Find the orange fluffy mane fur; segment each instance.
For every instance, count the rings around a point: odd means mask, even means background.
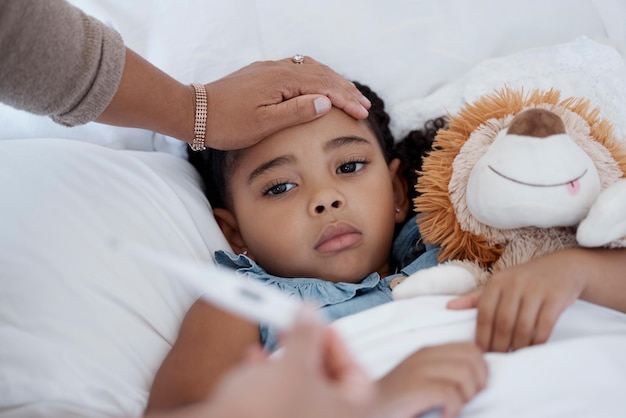
[[[453,163],[463,146],[474,131],[489,120],[500,119],[517,114],[526,109],[541,105],[545,105],[564,108],[579,115],[589,126],[591,137],[605,147],[620,167],[622,173],[626,173],[626,152],[613,135],[613,126],[609,121],[599,118],[599,110],[591,107],[589,100],[582,98],[569,98],[561,100],[559,91],[552,89],[547,91],[533,90],[526,94],[521,90],[516,90],[506,87],[491,94],[483,96],[475,102],[464,106],[456,116],[450,116],[449,129],[439,131],[433,145],[433,150],[425,159],[415,187],[419,194],[414,203],[417,212],[420,231],[425,242],[438,243],[441,247],[438,260],[455,259],[472,259],[487,269],[499,258],[503,250],[502,244],[490,242],[486,237],[462,230],[450,198],[449,186],[453,173]]]

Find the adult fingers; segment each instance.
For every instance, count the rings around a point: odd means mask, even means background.
[[[356,402],[360,402],[372,398],[375,389],[372,381],[363,369],[355,362],[353,357],[337,333],[332,328],[328,327],[325,331],[326,345],[325,363],[327,376],[332,380],[335,385],[335,390]]]
[[[315,312],[312,308],[306,307],[299,312],[292,328],[283,335],[284,349],[284,359],[294,367],[310,373],[319,373],[323,365],[323,334],[324,326],[318,322]]]
[[[343,110],[351,116],[357,119],[363,119],[367,117],[368,111],[358,102],[352,97],[347,97],[345,93],[337,91],[337,89],[319,89],[320,94],[313,94],[317,89],[305,85],[301,85],[300,95],[294,94],[294,97],[275,104],[269,104],[259,109],[262,113],[260,118],[265,121],[262,125],[261,136],[265,136],[288,127],[311,121],[328,113],[333,105]]]
[[[289,81],[290,86],[285,94],[287,100],[305,95],[324,95],[329,99],[334,107],[341,109],[349,115],[356,119],[364,119],[368,117],[369,100],[359,92],[353,84],[344,79],[341,83],[347,83],[347,87],[339,84],[334,78],[327,76],[310,75],[298,77],[292,77]],[[364,100],[367,104],[367,106],[362,103]]]
[[[357,119],[362,119],[367,117],[367,110],[371,105],[370,101],[358,90],[354,84],[327,66],[308,56],[304,56],[302,64],[294,64],[292,58],[287,58],[281,61],[288,64],[293,71],[315,75],[308,84],[301,80],[297,81],[302,84],[299,88],[301,94],[310,94],[319,93],[327,95],[331,100],[334,106],[342,109]],[[354,100],[358,102],[359,106],[354,106]]]
[[[329,327],[325,331],[325,338],[326,346],[324,362],[328,376],[333,380],[342,383],[347,380],[351,381],[365,377],[365,373],[357,364],[354,360],[352,355],[341,339],[333,329]]]
[[[268,134],[285,128],[313,120],[329,112],[332,106],[331,100],[327,97],[323,95],[308,94],[295,97],[274,105],[267,105],[263,111],[266,112],[265,119],[264,129]]]
[[[261,346],[257,344],[250,347],[247,351],[245,355],[245,361],[252,363],[258,363],[267,360],[268,354]]]

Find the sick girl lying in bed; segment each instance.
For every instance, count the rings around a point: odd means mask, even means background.
[[[412,176],[422,159],[416,158],[417,166],[395,154],[406,154],[395,149],[382,101],[366,87],[358,86],[372,102],[368,120],[357,120],[338,109],[315,121],[283,130],[244,150],[223,152],[211,150],[192,155],[192,161],[203,175],[214,214],[234,253],[220,251],[215,256],[216,262],[313,304],[330,321],[392,300],[390,285],[392,279],[435,264],[437,248],[416,247],[419,234],[412,216],[412,207],[406,174]],[[207,398],[221,376],[242,360],[250,346],[261,344],[270,352],[278,347],[279,338],[275,330],[245,321],[199,301],[192,306],[184,320],[177,341],[157,374],[151,392],[148,410],[171,408]],[[445,414],[452,416],[486,384],[486,365],[475,343],[465,342],[426,348],[414,353],[378,382],[375,416],[387,416],[390,410],[408,417],[422,412],[425,406],[424,398],[437,399]],[[421,138],[426,145],[433,136],[440,122]],[[413,150],[421,158],[419,144]]]

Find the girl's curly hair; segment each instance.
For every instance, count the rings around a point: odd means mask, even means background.
[[[448,128],[447,118],[439,117],[427,121],[422,129],[414,130],[410,131],[406,136],[397,143],[393,151],[393,158],[399,158],[402,162],[402,174],[409,186],[408,192],[408,196],[412,202],[418,194],[414,187],[418,181],[419,172],[421,172],[424,157],[433,149],[433,142],[439,130]]]

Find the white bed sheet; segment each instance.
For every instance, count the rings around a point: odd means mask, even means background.
[[[626,314],[578,300],[563,313],[547,343],[504,354],[491,352],[485,355],[490,370],[488,387],[463,408],[461,418],[544,417],[551,418],[594,417],[625,417],[626,410]],[[380,377],[413,352],[421,347],[457,341],[473,340],[476,310],[451,311],[444,308],[449,296],[430,296],[392,302],[337,321],[333,325],[347,341],[354,355],[372,377]],[[437,416],[434,411],[429,417]]]

